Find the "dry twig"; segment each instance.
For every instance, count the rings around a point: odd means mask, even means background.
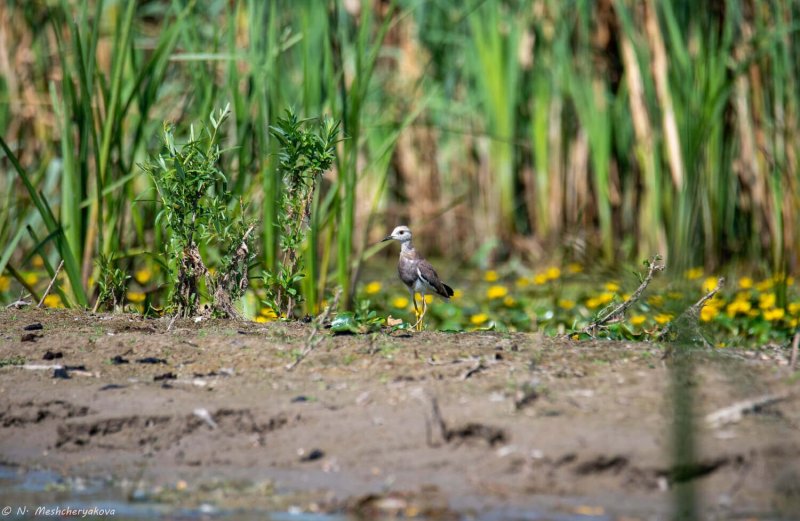
[[[792,344],[792,349],[790,363],[790,368],[792,372],[796,369],[798,356],[798,348],[800,344],[800,331],[795,333]]]
[[[662,258],[658,255],[654,255],[648,262],[649,271],[647,275],[635,292],[627,299],[610,312],[603,317],[597,319],[578,332],[593,335],[594,331],[599,328],[612,321],[621,319],[625,313],[634,303],[638,301],[644,291],[652,280],[656,272],[663,271],[666,265],[658,263]]]
[[[675,324],[680,318],[689,314],[697,316],[705,303],[717,294],[725,284],[725,277],[720,277],[715,288],[710,291],[701,298],[693,305],[688,308],[676,319],[668,323],[656,337],[658,341],[663,340],[671,332],[673,324]]]
[[[310,354],[323,338],[318,336],[319,331],[321,330],[324,324],[329,318],[331,312],[338,308],[338,304],[341,293],[340,287],[335,294],[332,304],[330,304],[324,309],[323,313],[316,317],[312,323],[312,329],[305,341],[303,350],[298,355],[294,361],[286,366],[286,371],[291,371],[305,358]]]
[[[51,280],[46,290],[42,296],[41,299],[37,305],[37,308],[41,308],[55,281],[59,273],[62,268],[64,263],[63,258],[57,268],[52,279]]]
[[[711,427],[720,427],[727,424],[740,421],[743,415],[748,413],[757,412],[763,408],[791,398],[789,393],[783,393],[779,394],[770,394],[757,398],[741,401],[727,407],[718,410],[705,416],[705,420]]]

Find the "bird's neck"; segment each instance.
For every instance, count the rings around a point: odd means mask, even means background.
[[[406,241],[401,243],[401,253],[410,253],[415,251],[415,250],[411,242],[412,241]]]

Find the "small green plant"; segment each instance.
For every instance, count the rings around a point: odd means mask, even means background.
[[[99,273],[98,285],[99,293],[93,311],[97,311],[100,306],[104,306],[112,312],[117,312],[121,310],[124,300],[127,287],[127,282],[131,277],[119,268],[115,267],[113,257],[101,254],[97,262]]]
[[[285,117],[279,119],[277,126],[270,126],[270,132],[281,144],[277,172],[282,181],[276,223],[282,256],[279,264],[272,270],[264,273],[266,292],[265,303],[277,313],[289,318],[293,316],[295,305],[303,300],[298,285],[304,274],[303,258],[300,254],[308,230],[315,190],[321,174],[330,168],[335,158],[335,146],[340,124],[327,118],[322,118],[316,131],[305,128],[309,120],[299,120],[293,110],[287,110]]]
[[[375,310],[371,308],[371,302],[365,299],[360,301],[355,311],[348,311],[337,314],[331,323],[331,331],[335,333],[347,333],[362,334],[377,331],[379,331],[384,321],[383,317],[379,316]]]
[[[12,356],[0,359],[0,367],[24,365],[26,361],[25,357],[18,355],[14,355]]]
[[[162,207],[155,221],[165,221],[169,234],[166,256],[171,278],[170,311],[182,317],[190,317],[197,314],[200,301],[200,282],[204,277],[211,297],[214,311],[219,315],[234,318],[239,316],[232,303],[243,295],[248,283],[248,267],[255,255],[252,238],[255,224],[245,221],[245,208],[241,201],[238,220],[232,217],[228,205],[232,195],[226,189],[227,179],[218,164],[222,151],[219,146],[220,128],[231,112],[229,106],[209,116],[211,126],[204,126],[199,136],[191,129],[189,142],[179,147],[175,144],[174,127],[165,123],[163,149],[159,156],[142,167],[155,184]],[[215,274],[210,273],[200,254],[199,245],[201,241],[218,243],[223,255],[222,265]]]

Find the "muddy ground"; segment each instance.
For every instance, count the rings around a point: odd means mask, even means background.
[[[682,376],[678,385],[693,392],[696,456],[694,465],[676,466],[672,456],[673,374],[658,345],[601,341],[579,343],[528,334],[426,332],[400,335],[328,336],[292,371],[286,369],[310,332],[309,324],[177,321],[169,332],[167,320],[150,320],[132,315],[95,315],[68,311],[0,310],[0,460],[0,465],[51,469],[68,476],[102,477],[131,496],[185,506],[207,503],[227,508],[418,515],[430,518],[508,518],[511,512],[551,512],[608,519],[660,519],[666,517],[677,486],[694,485],[705,518],[769,517],[800,518],[800,419],[798,377],[789,370],[785,348],[766,348],[750,351],[696,351],[680,359],[692,361],[693,374]],[[706,416],[722,408],[767,395],[776,399],[711,425]]]

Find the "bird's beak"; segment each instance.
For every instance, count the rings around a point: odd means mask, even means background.
[[[381,240],[380,242],[385,242],[393,239],[392,235],[388,236]]]

